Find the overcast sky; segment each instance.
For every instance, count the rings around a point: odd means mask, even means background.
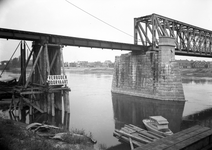
[[[0,0],[0,28],[7,28],[21,30],[54,34],[86,38],[120,42],[129,43],[133,43],[133,20],[135,17],[139,17],[155,13],[181,21],[190,24],[207,29],[212,30],[212,18],[210,17],[212,13],[212,0],[68,0],[70,3],[65,0]],[[99,61],[110,60],[114,61],[115,56],[125,52],[117,51],[85,48],[71,47],[66,47],[64,50],[64,59],[69,62],[83,60],[94,61],[101,60]],[[1,38],[0,43],[0,61],[4,59],[9,59],[19,42],[11,40],[7,41]],[[103,23],[79,9],[80,8],[89,13],[115,27],[131,35],[130,36],[119,31]],[[79,7],[78,8],[70,4],[71,3]],[[18,56],[19,52],[15,55]]]

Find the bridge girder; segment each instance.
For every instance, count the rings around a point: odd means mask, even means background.
[[[134,44],[116,42],[99,40],[73,37],[58,35],[42,33],[17,30],[10,29],[0,28],[0,38],[9,39],[13,39],[35,41],[40,41],[40,43],[52,44],[56,44],[68,46],[88,47],[92,48],[111,49],[117,50],[136,51],[140,51],[145,52],[149,50],[158,50],[159,42],[159,37],[162,36],[174,37],[176,45],[175,49],[175,55],[180,55],[200,57],[208,57],[212,58],[212,31],[208,30],[185,23],[156,14],[145,16],[137,18],[134,18]],[[139,40],[142,44],[137,44]]]
[[[25,40],[32,41],[39,41],[40,43],[53,44],[57,44],[67,46],[73,46],[84,47],[95,48],[108,49],[117,50],[136,51],[147,51],[149,47],[150,46],[145,46],[132,44],[116,42],[99,40],[82,38],[67,36],[58,35],[42,33],[25,31],[17,30],[10,29],[0,28],[0,38],[9,39]]]
[[[138,40],[142,43],[140,45],[146,46],[150,46],[154,49],[158,47],[159,45],[159,37],[162,36],[174,37],[175,39],[176,49],[175,54],[178,55],[194,56],[205,57],[212,57],[212,31],[208,30],[198,27],[185,23],[169,18],[156,14],[146,16],[137,18],[134,19],[134,44],[138,44]]]

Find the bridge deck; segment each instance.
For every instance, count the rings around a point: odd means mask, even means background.
[[[171,136],[161,139],[158,140],[152,143],[147,144],[140,147],[136,148],[136,150],[175,150],[187,149],[191,150],[204,149],[208,149],[212,147],[212,129],[211,129],[207,127],[195,126],[177,133]]]
[[[70,46],[87,47],[92,48],[111,49],[118,50],[137,51],[147,51],[150,46],[137,45],[133,44],[124,43],[108,41],[99,40],[82,38],[67,36],[60,35],[50,34],[35,32],[26,31],[0,28],[0,38],[9,39],[25,40],[32,41],[38,41],[53,44],[57,44],[66,46]]]

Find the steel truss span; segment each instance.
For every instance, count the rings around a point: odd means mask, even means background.
[[[154,14],[150,15],[137,18],[134,18],[134,44],[146,46],[152,46],[153,49],[157,48],[159,44],[159,37],[162,36],[166,36],[175,38],[176,47],[175,54],[177,55],[181,55],[201,57],[212,57],[212,31],[208,30],[198,27],[185,23],[172,19],[157,14]]]

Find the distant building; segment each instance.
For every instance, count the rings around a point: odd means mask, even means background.
[[[77,63],[77,67],[88,67],[88,61],[78,61]]]
[[[191,68],[191,65],[192,61],[186,60],[177,60],[177,61],[179,64],[180,68]]]
[[[73,62],[71,62],[70,64],[69,62],[69,67],[77,67],[77,63]]]
[[[192,61],[186,60],[176,60],[179,64],[180,68],[212,68],[212,62],[204,61],[196,61],[190,60]]]
[[[68,62],[64,62],[64,67],[69,67],[69,63]]]

